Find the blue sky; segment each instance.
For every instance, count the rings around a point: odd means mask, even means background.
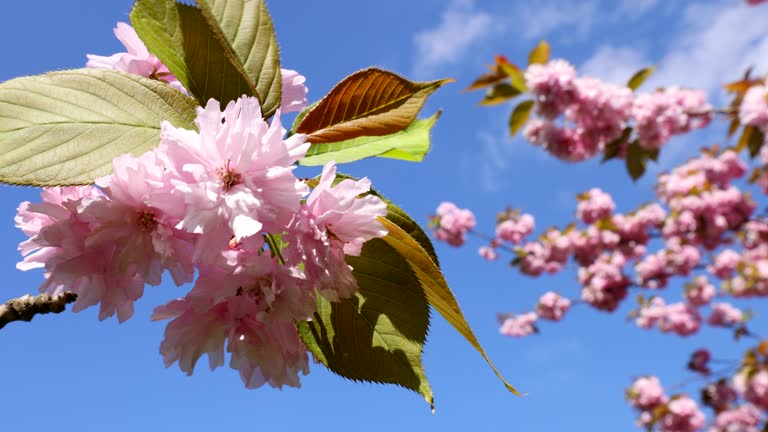
[[[165,324],[148,321],[152,307],[184,293],[171,285],[148,289],[134,318],[121,326],[113,319],[98,323],[96,310],[38,317],[31,323],[13,323],[0,332],[0,374],[4,396],[0,402],[4,428],[35,430],[117,431],[279,427],[289,430],[452,430],[595,431],[633,430],[633,414],[622,398],[631,376],[654,373],[669,387],[690,377],[683,369],[691,350],[710,345],[716,358],[735,358],[747,345],[733,343],[728,332],[709,331],[689,340],[643,331],[624,321],[628,306],[612,316],[579,306],[559,325],[543,325],[541,335],[520,341],[498,335],[495,313],[527,311],[544,291],[555,289],[575,296],[579,290],[573,272],[537,279],[519,278],[502,263],[485,263],[474,253],[480,242],[461,250],[437,245],[444,271],[466,315],[492,359],[512,384],[528,395],[521,398],[509,394],[470,346],[435,313],[423,359],[435,394],[436,416],[417,395],[393,386],[351,383],[315,365],[300,389],[245,391],[235,371],[223,368],[212,373],[202,366],[189,378],[175,367],[164,369],[158,350]],[[705,88],[716,102],[723,100],[717,85],[738,76],[749,64],[768,70],[768,7],[747,8],[741,0],[671,2],[653,0],[585,1],[425,0],[391,0],[387,2],[340,0],[284,2],[269,1],[285,65],[306,74],[312,101],[319,98],[348,73],[375,64],[418,79],[456,78],[459,82],[442,88],[425,106],[425,116],[441,108],[445,111],[433,132],[433,151],[422,164],[373,159],[341,168],[351,175],[371,177],[375,187],[423,222],[442,199],[474,209],[481,229],[492,230],[495,213],[509,204],[535,214],[539,229],[571,219],[577,194],[597,184],[613,194],[621,211],[651,199],[654,170],[637,185],[628,180],[620,164],[563,165],[522,141],[506,138],[506,120],[510,107],[478,108],[479,95],[459,92],[500,52],[521,63],[539,38],[550,39],[554,55],[572,60],[583,72],[622,83],[639,67],[656,64],[658,72],[645,87],[683,83]],[[86,53],[107,55],[122,49],[111,33],[116,21],[126,21],[132,1],[6,2],[0,15],[0,79],[84,66]],[[23,237],[12,224],[18,202],[37,199],[38,190],[0,185],[0,269],[5,279],[0,300],[35,292],[43,275],[16,271],[16,245]],[[692,149],[722,141],[722,130],[680,138],[665,149],[660,166],[669,167],[692,154]],[[767,315],[765,300],[751,305],[758,314]],[[768,328],[766,316],[758,316],[754,328]]]

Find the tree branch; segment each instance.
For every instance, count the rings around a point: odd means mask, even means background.
[[[66,305],[75,301],[77,297],[76,293],[66,292],[53,297],[48,294],[43,294],[36,296],[25,295],[19,298],[10,300],[4,304],[0,306],[0,330],[7,324],[14,321],[31,321],[35,315],[40,314],[55,313],[59,313],[65,310]]]

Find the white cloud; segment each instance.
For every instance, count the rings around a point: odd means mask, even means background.
[[[614,47],[607,45],[603,45],[585,62],[579,70],[582,74],[598,78],[611,83],[623,85],[640,69],[651,65],[641,50],[637,48],[625,47]]]
[[[522,25],[523,36],[529,39],[536,39],[544,37],[556,30],[561,31],[568,28],[571,32],[569,39],[587,36],[597,20],[597,3],[593,1],[585,1],[577,3],[556,1],[547,3],[537,2],[523,3],[518,13],[519,21]]]
[[[711,93],[718,91],[721,84],[738,78],[748,66],[753,65],[764,72],[768,64],[768,35],[765,24],[768,20],[768,7],[748,7],[742,2],[721,2],[715,4],[687,6],[680,27],[683,31],[671,40],[669,49],[661,61],[657,72],[654,76],[652,82],[658,85],[682,85],[703,89]]]
[[[428,74],[443,65],[458,63],[470,47],[499,29],[500,24],[489,14],[475,9],[474,0],[453,0],[448,7],[442,14],[440,24],[435,28],[422,31],[413,36],[416,49],[415,73],[421,75]]]

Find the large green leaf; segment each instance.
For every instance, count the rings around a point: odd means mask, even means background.
[[[262,111],[265,117],[270,117],[280,106],[282,81],[278,46],[272,21],[264,1],[260,0],[195,0],[211,26],[217,27],[233,49],[245,72],[255,86],[261,98]]]
[[[171,0],[137,0],[130,15],[132,24],[150,52],[159,58],[179,80],[190,93],[203,105],[211,98],[215,99],[223,105],[244,95],[259,97],[256,85],[249,77],[237,56],[218,28],[207,21],[200,9]]]
[[[400,218],[397,222],[382,218],[382,222],[390,233],[383,239],[403,256],[420,281],[429,302],[483,357],[508,390],[517,395],[517,390],[506,381],[487,355],[464,317],[456,300],[449,288],[437,264],[432,258],[430,253],[422,246],[421,241],[417,240],[408,232],[421,229],[404,220]],[[398,224],[404,223],[403,228]]]
[[[364,136],[340,142],[323,144],[315,144],[310,147],[305,157],[298,162],[302,165],[313,166],[322,165],[329,161],[334,160],[338,163],[346,163],[374,156],[384,157],[412,161],[422,161],[430,147],[430,130],[439,117],[440,112],[428,118],[421,120],[416,120],[404,130],[386,136]]]
[[[195,101],[182,93],[161,82],[115,71],[100,69],[77,69],[14,79],[0,84],[0,182],[16,184],[42,186],[86,184],[110,172],[112,160],[119,155],[127,153],[138,155],[159,145],[160,123],[166,119],[179,128],[195,129]]]
[[[441,80],[429,82],[412,82],[394,73],[375,68],[370,68],[352,74],[340,82],[318,103],[305,114],[295,132],[308,135],[308,140],[313,143],[330,143],[344,141],[363,136],[384,136],[403,130],[413,122],[424,104],[428,96],[450,80]]]
[[[420,393],[429,404],[433,406],[433,394],[422,367],[421,358],[429,322],[429,305],[417,278],[399,253],[381,239],[373,239],[365,243],[360,257],[346,257],[360,288],[351,298],[332,303],[320,297],[313,321],[297,323],[300,335],[317,360],[339,375],[354,380],[396,384]]]

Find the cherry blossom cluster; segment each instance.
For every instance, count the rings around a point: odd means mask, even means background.
[[[649,290],[649,295],[634,313],[638,327],[686,336],[696,333],[704,322],[715,327],[740,328],[749,316],[728,302],[711,302],[717,296],[766,296],[768,283],[768,222],[754,215],[756,205],[751,196],[734,185],[733,181],[744,177],[748,167],[733,151],[727,150],[719,154],[709,151],[659,177],[656,189],[659,202],[644,205],[629,214],[617,213],[613,197],[596,187],[578,196],[576,216],[584,227],[575,222],[564,229],[550,228],[537,239],[525,242],[536,226],[533,216],[510,210],[498,217],[495,236],[479,252],[486,259],[497,259],[499,250],[514,254],[512,263],[523,275],[534,276],[558,273],[572,260],[578,265],[577,278],[582,287],[580,300],[601,311],[614,312],[627,297],[631,286]],[[570,305],[570,299],[564,307],[555,307],[552,293],[542,299],[534,311],[520,315],[503,315],[501,333],[514,336],[524,336],[536,332],[535,322],[539,317],[559,321]],[[666,287],[673,277],[691,277],[679,302],[669,302],[655,293]],[[466,227],[455,226],[454,237],[474,231]],[[729,247],[740,241],[742,248],[738,253]],[[714,258],[707,266],[703,259],[708,253]],[[447,238],[440,228],[435,234],[438,239]],[[648,249],[660,241],[661,247],[654,251]],[[702,316],[702,308],[710,308],[708,316]],[[708,274],[695,274],[706,268]],[[718,289],[715,279],[721,280]]]
[[[699,156],[659,176],[656,187],[657,202],[643,205],[630,213],[617,213],[613,197],[597,187],[577,196],[575,222],[562,229],[550,228],[534,239],[528,239],[536,227],[533,216],[511,209],[498,216],[495,236],[486,236],[471,229],[465,231],[488,241],[479,254],[487,259],[498,259],[500,252],[510,252],[514,266],[523,274],[533,276],[560,272],[571,262],[576,264],[581,293],[579,300],[569,299],[562,293],[548,292],[541,296],[532,311],[499,315],[500,333],[507,336],[522,337],[539,332],[542,321],[561,321],[574,304],[582,303],[605,312],[615,312],[633,289],[638,290],[639,305],[630,315],[638,327],[683,336],[690,336],[700,331],[703,325],[731,330],[736,337],[756,335],[745,327],[751,314],[729,302],[727,298],[768,297],[768,219],[756,213],[757,204],[751,195],[735,183],[743,180],[749,168],[734,150],[719,151],[706,150]],[[760,431],[765,425],[765,414],[768,409],[768,357],[741,366],[729,381],[720,378],[703,389],[703,403],[715,411],[709,422],[698,403],[684,394],[667,396],[656,377],[642,377],[627,392],[630,404],[639,411],[637,426],[650,430],[681,432],[707,430],[711,432]],[[709,364],[712,360],[708,350],[700,349],[693,353],[687,367],[706,378],[713,374]],[[678,299],[664,293],[674,278],[687,278]],[[768,354],[768,342],[763,350]]]
[[[222,107],[213,99],[197,110],[196,131],[183,129],[163,121],[159,147],[140,156],[122,155],[113,161],[111,174],[97,180],[93,186],[44,188],[41,202],[20,204],[15,223],[29,238],[18,247],[24,257],[17,267],[23,270],[42,268],[46,279],[39,290],[54,295],[69,291],[78,295],[72,310],[77,311],[99,304],[99,319],[116,315],[120,323],[130,318],[146,284],[158,286],[167,270],[176,285],[195,282],[186,295],[154,309],[153,320],[170,320],[160,350],[167,367],[174,363],[190,375],[201,355],[207,354],[211,369],[223,365],[226,351],[230,354],[230,366],[238,371],[246,386],[300,386],[299,373],[308,373],[308,353],[296,330],[296,322],[309,320],[316,310],[318,294],[333,302],[350,296],[359,288],[345,255],[359,256],[364,242],[387,234],[379,219],[387,214],[387,205],[370,191],[370,180],[337,179],[335,163],[327,163],[318,182],[299,179],[294,174],[295,164],[310,148],[305,135],[296,134],[286,139],[279,112],[267,123],[257,98],[243,97]],[[90,57],[90,65],[106,66],[174,81],[161,64],[149,55],[130,27],[120,24],[115,31],[130,51],[107,58]],[[290,86],[303,86],[302,79],[291,78],[284,91],[286,109],[297,109],[305,105],[306,89],[291,91]]]
[[[729,380],[722,378],[717,379],[705,386],[701,393],[701,403],[715,411],[707,430],[711,432],[759,432],[766,424],[764,412],[768,410],[768,362],[766,356],[766,342],[762,342],[756,349],[748,351],[738,372]],[[659,431],[679,432],[693,432],[703,430],[706,423],[706,416],[694,400],[683,394],[668,396],[664,390],[659,379],[654,376],[645,376],[636,379],[626,391],[627,402],[638,411],[637,425],[652,431],[657,426]],[[711,359],[710,352],[704,348],[693,353],[688,368],[706,377],[711,373],[708,363]]]
[[[537,117],[528,122],[523,132],[527,139],[562,160],[576,162],[591,158],[604,151],[607,145],[621,136],[625,128],[633,126],[638,144],[647,150],[656,150],[666,143],[674,135],[685,133],[709,125],[712,107],[708,103],[704,92],[673,87],[635,95],[629,87],[605,83],[590,77],[578,77],[573,66],[563,60],[557,59],[544,64],[531,64],[525,72],[527,87],[534,98]],[[623,155],[627,148],[619,148],[618,154]]]

